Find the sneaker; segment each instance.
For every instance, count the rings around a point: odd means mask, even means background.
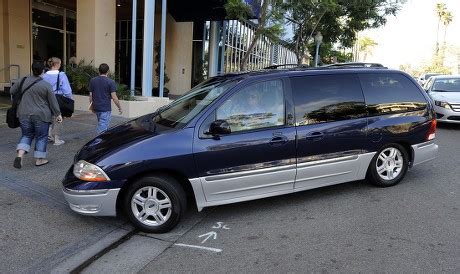
[[[48,136],[48,142],[54,142],[54,138],[52,136]]]
[[[61,140],[56,140],[53,145],[58,146],[63,144],[66,142],[64,140],[60,139]]]

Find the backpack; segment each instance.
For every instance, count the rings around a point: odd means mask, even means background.
[[[62,94],[58,94],[59,90],[60,75],[59,71],[57,78],[55,94],[61,113],[62,117],[71,117],[74,111],[74,100],[71,99],[66,97]]]

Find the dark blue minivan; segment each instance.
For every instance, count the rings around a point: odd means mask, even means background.
[[[343,67],[276,69],[218,76],[205,81],[170,104],[154,113],[146,115],[107,130],[86,144],[77,154],[63,181],[63,193],[72,210],[85,215],[112,216],[124,213],[134,225],[142,231],[158,233],[169,231],[177,224],[189,204],[196,204],[199,211],[206,207],[238,202],[285,194],[362,179],[381,187],[391,186],[400,182],[409,168],[434,158],[439,147],[435,144],[436,119],[430,99],[410,76],[400,71],[383,68]]]

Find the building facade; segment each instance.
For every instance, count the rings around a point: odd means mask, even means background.
[[[164,59],[165,86],[171,95],[180,95],[207,78],[222,73],[239,71],[239,63],[245,53],[254,34],[256,26],[252,21],[241,22],[236,20],[226,20],[224,8],[225,0],[198,0],[190,1],[168,0],[5,0],[0,0],[0,37],[2,41],[0,45],[0,90],[30,72],[30,65],[33,60],[45,60],[53,56],[61,58],[64,64],[77,63],[83,60],[96,66],[106,62],[117,75],[120,81],[147,96],[152,96],[152,89],[158,88],[163,72],[160,65]],[[260,37],[249,59],[248,70],[260,69],[273,64],[296,63],[296,58],[293,53],[281,45],[274,44],[264,37]]]

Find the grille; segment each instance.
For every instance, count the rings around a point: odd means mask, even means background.
[[[460,116],[450,116],[446,119],[451,120],[460,121]]]
[[[450,104],[450,105],[454,111],[459,112],[460,112],[460,104],[458,103],[453,103],[455,104]]]

